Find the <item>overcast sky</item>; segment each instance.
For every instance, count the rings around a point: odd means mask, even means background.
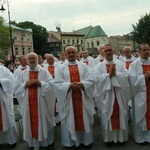
[[[51,30],[56,31],[55,21],[58,21],[61,26],[61,30],[70,32],[76,30],[86,27],[90,25],[95,26],[100,25],[105,32],[108,36],[115,35],[122,35],[128,33],[132,31],[132,24],[136,24],[140,18],[146,14],[146,13],[150,13],[150,0],[8,0],[10,9],[11,20],[14,21],[14,19],[17,23],[27,21],[31,21],[46,28],[49,32]],[[8,15],[6,10],[3,14],[0,11],[0,16],[3,16],[8,22]],[[4,8],[8,9],[6,4],[7,0],[5,0]]]

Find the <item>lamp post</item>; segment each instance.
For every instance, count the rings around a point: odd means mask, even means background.
[[[13,44],[12,31],[11,25],[10,14],[9,5],[8,0],[5,2],[7,2],[8,12],[9,25],[10,39],[11,48],[12,56],[12,62],[15,63],[14,56]],[[0,11],[1,10],[3,13],[5,10],[4,6],[3,8],[4,1],[1,5]]]

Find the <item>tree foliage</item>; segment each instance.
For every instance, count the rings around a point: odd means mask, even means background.
[[[135,24],[137,25],[132,25],[133,29],[133,40],[139,43],[140,44],[142,43],[146,43],[150,44],[150,12],[149,14],[145,14],[145,16],[141,16],[141,18],[137,21],[139,22]]]
[[[39,25],[33,24],[35,23],[28,21],[24,21],[26,22],[20,22],[18,23],[14,22],[15,25],[24,29],[30,29],[28,28],[32,29],[33,33],[33,40],[34,52],[40,55],[43,55],[45,51],[47,42],[48,33],[45,27],[43,27]],[[11,23],[13,23],[12,21]]]
[[[10,38],[9,27],[5,25],[4,26],[4,21],[5,21],[3,17],[0,16],[0,51],[1,49],[0,54],[0,58],[2,58],[3,60],[4,54],[4,50],[9,48],[10,44]]]

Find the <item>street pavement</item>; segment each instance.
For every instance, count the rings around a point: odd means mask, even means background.
[[[94,128],[94,137],[93,148],[92,146],[91,150],[124,150],[150,150],[150,144],[147,143],[146,145],[140,145],[135,143],[133,137],[132,133],[132,129],[130,125],[129,128],[129,138],[128,142],[124,145],[114,144],[110,147],[107,147],[102,140],[102,137],[100,125],[100,120],[97,114],[95,114],[94,119],[95,117]],[[17,126],[19,130],[18,131],[18,136],[19,134],[17,145],[13,150],[29,150],[28,144],[24,141],[22,139],[22,123],[21,126],[21,131],[20,129],[19,122],[17,122]],[[50,148],[50,150],[54,149],[55,150],[65,150],[61,143],[60,132],[60,125],[54,127],[54,131],[55,141],[54,148]],[[5,145],[1,148],[0,146],[0,150],[10,150],[10,148],[6,145]],[[83,147],[80,147],[76,148],[71,148],[74,150],[84,150],[88,149]],[[40,150],[45,150],[45,148],[41,148]],[[21,138],[20,136],[21,133]]]

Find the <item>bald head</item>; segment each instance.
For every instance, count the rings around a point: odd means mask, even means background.
[[[46,60],[49,65],[53,65],[54,63],[54,56],[51,54],[47,54],[46,59]]]
[[[77,50],[76,49],[74,46],[70,46],[66,47],[65,51],[66,57],[70,63],[71,62],[76,61]]]

